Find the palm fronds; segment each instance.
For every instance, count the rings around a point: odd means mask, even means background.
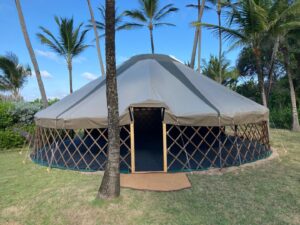
[[[25,66],[20,64],[19,63],[18,57],[13,53],[8,53],[4,56],[0,56],[0,90],[5,91],[12,91],[14,96],[16,97],[19,95],[19,91],[23,86],[25,83],[27,79],[31,74],[31,70],[29,66]]]

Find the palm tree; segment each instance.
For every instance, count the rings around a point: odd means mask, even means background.
[[[223,54],[222,51],[222,33],[220,27],[222,26],[221,21],[222,8],[225,7],[229,6],[231,4],[230,1],[231,0],[208,0],[212,5],[216,6],[216,10],[218,18],[218,24],[219,28],[218,32],[219,38],[219,61],[221,61],[222,55]],[[219,74],[219,81],[221,84],[222,80],[222,72],[220,69]],[[221,70],[221,67],[220,68]]]
[[[31,70],[29,66],[24,66],[20,64],[19,63],[18,57],[14,54],[13,53],[9,53],[5,56],[0,56],[0,90],[5,91],[11,91],[13,96],[16,100],[20,98],[20,89],[22,88],[25,83],[27,79],[31,74]]]
[[[218,57],[211,55],[209,61],[203,60],[203,68],[202,73],[207,76],[214,80],[219,82],[226,86],[231,83],[232,83],[232,81],[237,79],[238,73],[236,68],[230,67],[230,61],[226,60],[224,54],[222,54],[221,57],[221,61],[219,61],[219,57]],[[220,70],[221,72],[221,82],[220,79]]]
[[[232,29],[221,26],[209,24],[197,24],[216,30],[217,34],[221,29],[221,33],[224,34],[224,38],[230,39],[234,41],[233,46],[238,46],[242,45],[247,46],[251,46],[255,56],[256,61],[256,65],[258,73],[258,81],[260,86],[262,102],[265,106],[267,105],[265,91],[263,74],[261,68],[261,63],[260,50],[261,44],[263,37],[264,27],[266,27],[266,21],[267,13],[265,9],[254,0],[247,0],[239,2],[241,3],[236,7],[232,8],[231,15],[230,14],[231,25],[235,27]]]
[[[120,194],[120,172],[119,168],[120,162],[120,139],[119,120],[118,97],[117,87],[116,70],[115,45],[115,0],[106,0],[105,27],[106,59],[107,76],[106,77],[106,88],[108,116],[108,156],[105,170],[101,185],[98,192],[97,197],[98,198],[108,199],[118,197]]]
[[[292,75],[290,69],[290,54],[289,50],[287,46],[284,46],[282,50],[284,59],[284,63],[286,74],[288,78],[290,94],[292,111],[292,130],[295,131],[300,131],[300,127],[299,122],[298,112],[296,100],[296,95],[294,86],[293,81]]]
[[[101,52],[100,46],[98,33],[97,31],[96,22],[95,22],[93,10],[91,6],[90,0],[87,0],[89,10],[91,17],[91,22],[94,32],[96,41],[96,45],[98,57],[101,70],[102,75],[106,74],[105,73],[105,71],[102,57]]]
[[[299,117],[298,112],[295,87],[294,86],[293,78],[292,74],[291,65],[293,61],[291,58],[295,58],[295,61],[297,61],[300,52],[299,47],[300,49],[300,40],[299,42],[300,34],[300,28],[290,31],[286,36],[285,42],[281,42],[281,46],[280,49],[282,53],[283,57],[283,62],[288,80],[289,84],[290,95],[292,111],[292,131],[300,131]],[[299,68],[295,69],[298,73]]]
[[[258,79],[261,95],[262,102],[264,106],[267,106],[267,102],[265,89],[264,78],[261,59],[262,45],[264,39],[271,33],[275,31],[275,27],[281,27],[288,23],[291,14],[296,14],[300,12],[299,3],[291,5],[286,10],[282,11],[274,9],[274,5],[281,6],[275,2],[255,0],[244,0],[246,1],[241,1],[236,5],[231,7],[231,11],[229,17],[230,24],[228,24],[234,28],[220,26],[211,24],[197,23],[194,25],[200,26],[204,26],[210,29],[217,31],[221,30],[223,37],[228,40],[232,40],[234,42],[233,47],[242,46],[250,46],[255,56]],[[276,15],[277,20],[273,19]],[[271,11],[275,12],[273,16]],[[283,0],[276,0],[279,1]]]
[[[262,48],[268,47],[271,43],[271,48],[270,67],[267,75],[268,77],[268,81],[267,98],[269,95],[271,90],[274,72],[275,61],[277,60],[277,56],[281,42],[285,42],[286,36],[291,30],[299,28],[300,24],[298,18],[300,15],[300,1],[296,1],[276,0],[272,4],[268,5],[268,10],[267,19],[268,23],[266,24],[263,45],[262,43]]]
[[[19,20],[23,34],[28,51],[33,65],[35,71],[36,77],[40,92],[43,104],[44,109],[45,108],[48,106],[48,102],[43,82],[41,76],[38,64],[31,44],[27,30],[25,21],[22,10],[21,5],[19,0],[15,0],[15,2],[18,13]]]
[[[86,34],[88,30],[81,31],[81,27],[84,26],[82,22],[78,27],[74,28],[73,21],[73,17],[72,19],[62,18],[55,17],[55,21],[58,27],[59,32],[59,36],[55,37],[49,30],[41,26],[42,33],[38,33],[37,35],[40,40],[42,44],[44,44],[48,46],[59,55],[63,56],[66,61],[68,68],[69,73],[70,93],[73,93],[72,80],[72,62],[73,58],[77,56],[85,50],[85,49],[90,46],[85,44],[85,40]]]
[[[154,54],[154,45],[153,30],[155,27],[166,26],[175,26],[174,24],[160,21],[163,19],[168,15],[173,12],[179,11],[178,10],[178,8],[174,7],[173,8],[173,4],[168,4],[159,9],[159,1],[157,0],[141,0],[139,1],[141,9],[137,10],[126,10],[123,14],[127,16],[140,22],[138,23],[131,23],[131,27],[148,27],[150,34],[151,46],[152,54]]]
[[[190,66],[193,70],[194,69],[195,63],[196,54],[197,48],[197,44],[198,46],[198,69],[200,72],[200,67],[201,67],[200,63],[201,59],[201,50],[202,28],[201,26],[197,26],[195,30],[193,46],[190,64]],[[198,13],[198,18],[197,22],[201,23],[205,6],[205,0],[203,0],[200,4],[200,0],[198,0],[198,4],[191,4],[185,5],[188,7],[197,9]]]

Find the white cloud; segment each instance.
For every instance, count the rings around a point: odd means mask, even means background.
[[[48,59],[61,63],[65,63],[64,59],[55,53],[50,51],[45,51],[37,49],[35,51],[38,56],[41,56]],[[82,56],[78,56],[74,58],[73,59],[73,63],[80,64],[88,60],[84,57]]]
[[[76,56],[78,57],[73,58],[73,63],[78,63],[79,64],[86,61],[87,59],[86,58],[81,56]]]
[[[94,80],[98,78],[99,77],[95,74],[89,72],[85,72],[82,74],[82,78],[83,77],[88,80]]]
[[[49,51],[45,51],[37,49],[34,51],[38,54],[37,55],[53,60],[56,61],[60,60],[59,59],[58,55],[54,53]]]
[[[50,73],[46,70],[41,70],[40,72],[42,77],[48,79],[53,78],[52,74]],[[36,77],[34,76],[36,76],[35,71],[32,71],[32,76]]]

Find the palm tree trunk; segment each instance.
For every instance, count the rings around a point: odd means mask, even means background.
[[[107,105],[108,113],[108,156],[105,170],[101,185],[98,192],[97,198],[108,199],[114,198],[120,196],[120,173],[119,169],[120,161],[120,136],[119,121],[118,98],[117,85],[116,72],[115,49],[115,0],[106,0],[106,14],[105,18],[106,26],[105,30],[106,36],[106,65],[107,70],[106,85]]]
[[[288,78],[290,91],[291,104],[292,108],[292,131],[300,131],[299,119],[298,115],[296,99],[296,95],[293,82],[292,76],[290,70],[289,64],[290,62],[289,57],[289,53],[287,49],[288,48],[285,48],[283,53],[284,57],[284,61],[286,73]]]
[[[193,45],[192,53],[191,58],[190,64],[190,68],[194,69],[196,56],[197,47],[198,43],[199,35],[199,27],[197,26],[195,30]],[[200,0],[198,0],[198,22],[200,19]]]
[[[258,77],[258,81],[260,89],[261,96],[262,102],[262,103],[266,108],[267,106],[266,96],[265,92],[264,81],[264,77],[262,69],[262,65],[261,61],[260,50],[258,48],[254,48],[253,50],[254,52],[256,64],[256,68]]]
[[[190,64],[190,68],[194,69],[195,64],[196,54],[198,44],[199,28],[200,27],[196,27],[194,37],[193,47],[192,52]]]
[[[199,36],[198,45],[198,70],[200,73],[201,69],[201,48],[202,48],[201,46],[202,42],[201,44],[202,36],[202,28],[200,25],[199,29],[199,33],[198,38]],[[205,0],[202,0],[202,1],[199,14],[199,23],[201,23],[204,10],[205,4]]]
[[[40,92],[43,104],[44,109],[45,108],[48,106],[48,102],[43,82],[41,76],[38,64],[30,41],[26,26],[20,3],[20,1],[19,0],[15,0],[15,2],[18,13],[19,20],[23,34],[27,48],[29,52],[30,57],[35,71],[36,77]]]
[[[154,53],[154,43],[153,32],[153,28],[151,27],[149,28],[150,32],[150,36],[151,44],[151,49],[153,55]]]
[[[92,23],[95,36],[96,41],[96,45],[98,57],[100,66],[101,72],[104,77],[105,73],[104,65],[101,53],[100,44],[99,38],[96,25],[94,17],[94,15],[90,2],[90,0],[87,0],[88,5],[91,17],[91,21]]]
[[[70,94],[74,93],[73,92],[72,77],[72,60],[68,60],[68,66],[69,78],[69,82]]]
[[[279,36],[278,36],[275,41],[273,48],[272,53],[270,64],[270,68],[268,76],[268,80],[269,82],[267,92],[267,99],[269,99],[269,96],[271,91],[273,79],[274,69],[275,59],[276,61],[278,51],[279,49],[279,43],[280,41]]]
[[[18,101],[19,100],[20,100],[19,90],[17,89],[13,89],[12,94],[14,99]]]
[[[220,66],[219,71],[219,83],[222,83],[222,59],[221,61],[222,57],[222,34],[220,26],[221,28],[221,4],[220,0],[218,0],[218,10],[217,12],[218,16],[218,20],[219,30],[218,28],[219,36],[219,62]]]
[[[201,44],[202,36],[202,29],[203,28],[199,27],[198,43],[198,60],[197,67],[197,71],[201,72],[201,51],[202,45],[201,47],[202,42]]]

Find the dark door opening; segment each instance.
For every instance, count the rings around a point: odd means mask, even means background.
[[[135,167],[136,171],[163,171],[163,154],[162,119],[162,108],[134,108],[134,123],[135,145]]]

